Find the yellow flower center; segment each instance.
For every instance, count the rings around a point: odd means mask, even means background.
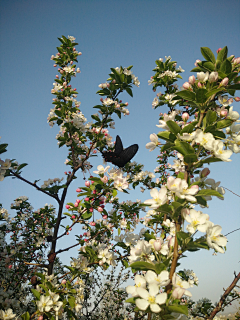
[[[155,303],[155,297],[153,296],[149,296],[148,299],[149,303],[151,304]]]

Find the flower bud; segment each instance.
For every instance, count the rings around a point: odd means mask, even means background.
[[[190,76],[189,78],[189,82],[192,86],[194,84],[196,80],[194,75],[192,76]]]
[[[228,114],[228,110],[225,109],[220,111],[220,116],[222,117],[226,117]]]
[[[90,185],[90,181],[86,181],[85,184],[86,187],[89,187]]]
[[[99,211],[97,212],[102,212],[103,210],[103,208],[99,206],[97,210]]]
[[[210,83],[215,82],[218,80],[218,72],[211,72],[211,74],[209,76],[209,82],[212,82]]]
[[[229,79],[226,77],[221,81],[220,86],[226,86],[228,83]]]
[[[210,174],[210,170],[207,168],[205,168],[201,171],[200,176],[202,178],[203,178],[209,175]]]
[[[200,60],[198,58],[194,64],[197,68],[198,67],[198,63],[202,61]]]
[[[66,284],[66,280],[64,278],[61,282],[61,284]]]
[[[240,57],[233,59],[235,65],[236,64],[240,64]]]
[[[70,205],[67,205],[65,206],[67,210],[68,209],[70,208]]]
[[[219,48],[219,50],[218,48],[216,52],[219,53],[222,49],[223,48]]]
[[[162,244],[160,240],[155,240],[153,246],[154,244],[154,248],[156,251],[160,251]]]
[[[83,190],[79,188],[78,189],[77,187],[76,192],[81,192]]]
[[[236,97],[233,99],[237,102],[239,102],[240,101],[240,97]]]
[[[186,112],[185,111],[182,115],[182,118],[185,123],[189,118],[189,114]]]
[[[186,81],[183,85],[183,88],[187,90],[187,89],[191,89],[191,85],[187,82]]]

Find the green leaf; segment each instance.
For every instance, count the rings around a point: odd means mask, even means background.
[[[215,61],[215,57],[212,51],[207,47],[201,47],[201,52],[203,56],[206,60],[211,62],[215,64],[216,60]]]
[[[194,128],[195,128],[195,125],[199,122],[197,121],[193,121],[193,122],[189,124],[182,129],[180,133],[182,136],[182,133],[192,133]]]
[[[1,144],[0,147],[0,154],[6,152],[7,150],[6,149],[8,145],[9,144]]]
[[[226,60],[224,61],[223,61],[222,65],[221,63],[220,71],[226,74],[227,76],[230,72],[231,74],[232,69],[232,65],[230,61]]]
[[[186,142],[177,140],[175,142],[175,148],[174,146],[175,150],[176,150],[182,154],[183,156],[191,154],[195,154],[195,151],[193,147],[191,147],[191,145]]]
[[[230,89],[236,90],[240,90],[240,83],[236,84],[234,84],[227,87],[228,91]]]
[[[22,315],[21,316],[22,319],[25,320],[29,320],[30,318],[30,316],[28,312],[27,312]]]
[[[216,94],[224,90],[221,89],[223,88],[217,88],[213,89],[209,91],[208,92],[206,95],[207,98],[211,97],[211,96]]]
[[[188,154],[184,156],[184,162],[188,163],[186,164],[191,164],[195,162],[197,162],[197,155],[195,154]]]
[[[217,196],[223,198],[224,198],[223,195],[222,195],[218,192],[216,190],[208,189],[204,189],[200,190],[197,194],[197,196]]]
[[[81,217],[82,219],[87,220],[91,218],[93,213],[91,212],[85,212]]]
[[[172,207],[168,204],[163,204],[165,205],[161,205],[159,208],[159,211],[165,213],[166,213],[166,212],[171,214],[172,212]]]
[[[131,89],[130,88],[126,88],[126,92],[132,97],[133,97],[133,94]]]
[[[158,137],[162,139],[167,141],[174,142],[177,138],[175,135],[168,131],[163,131],[165,132],[159,132],[157,135]]]
[[[192,69],[191,72],[199,72],[203,71],[201,67],[196,67]]]
[[[192,92],[187,90],[183,90],[179,92],[177,92],[177,98],[176,96],[174,100],[177,99],[181,98],[186,100],[195,101],[196,98],[195,93]]]
[[[177,123],[171,120],[170,120],[166,122],[171,132],[176,135],[181,131],[181,129],[177,124]]]
[[[174,143],[168,143],[164,144],[161,148],[161,152],[168,150],[170,150],[174,145]]]
[[[211,124],[217,120],[217,115],[215,111],[209,110],[208,109],[206,116],[206,120],[207,124]]]
[[[221,61],[221,62],[225,60],[227,58],[228,50],[227,46],[225,46],[225,47],[221,49],[223,50],[220,50],[217,56],[217,61]]]
[[[212,72],[213,71],[215,70],[215,65],[211,62],[207,61],[203,61],[201,66],[208,71]]]
[[[211,131],[211,133],[212,133],[214,137],[221,139],[225,139],[226,138],[226,134],[225,136],[224,132],[216,130],[215,131]]]
[[[40,294],[41,296],[40,292],[35,289],[31,289],[32,292],[35,297],[39,300],[40,300]]]
[[[158,263],[156,264],[155,265],[155,269],[157,274],[159,274],[164,270],[166,270],[166,265],[163,263]]]
[[[167,306],[167,310],[171,312],[184,314],[184,315],[188,316],[188,307],[184,305],[169,305],[171,306]]]
[[[198,196],[195,195],[196,200],[197,198],[197,203],[205,207],[207,206],[207,202],[204,197]]]
[[[151,270],[156,271],[155,265],[154,265],[150,263],[141,261],[138,261],[133,263],[129,266],[132,268],[136,270],[146,270],[144,271]]]
[[[135,304],[135,301],[133,297],[130,298],[125,301],[126,303],[130,303]]]
[[[221,129],[229,126],[233,123],[233,121],[229,119],[224,119],[226,120],[222,120],[218,122],[217,123],[217,129]]]
[[[207,90],[205,89],[198,89],[196,93],[196,99],[197,103],[202,103],[206,102],[207,98],[206,96],[207,92]]]
[[[218,158],[211,157],[200,161],[200,163],[201,165],[205,163],[219,162],[222,161],[222,160]]]
[[[74,308],[75,306],[75,297],[71,296],[69,296],[68,299],[68,301],[71,307]]]

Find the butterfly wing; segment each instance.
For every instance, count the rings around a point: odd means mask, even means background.
[[[124,164],[123,166],[127,163],[134,157],[137,152],[139,147],[138,148],[138,144],[134,144],[130,146],[122,151],[119,156],[120,157]]]
[[[114,151],[116,155],[119,155],[123,150],[123,145],[121,140],[119,136],[117,134],[116,138],[115,149]]]

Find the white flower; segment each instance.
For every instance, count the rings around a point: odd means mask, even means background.
[[[148,270],[145,276],[146,281],[150,284],[152,284],[153,283],[158,285],[159,286],[164,286],[168,285],[170,281],[169,276],[169,272],[165,270],[161,272],[161,273],[157,275],[154,271],[150,270]]]
[[[12,308],[11,310],[10,308],[5,311],[1,310],[0,311],[0,319],[7,320],[9,320],[15,318],[16,314],[13,314]]]
[[[102,103],[105,105],[109,106],[110,105],[115,103],[112,99],[108,98],[105,98]]]
[[[161,309],[159,305],[161,305],[165,303],[167,299],[167,294],[166,292],[159,294],[159,290],[157,285],[155,284],[150,284],[149,287],[149,293],[146,289],[139,287],[141,288],[137,288],[137,292],[138,294],[141,298],[135,299],[136,305],[139,309],[144,311],[150,306],[151,311],[155,313],[160,313]]]
[[[110,167],[111,166],[106,166],[105,169],[102,165],[98,165],[97,168],[98,170],[97,171],[93,171],[94,173],[99,174],[104,174],[106,171],[107,173],[107,171]]]
[[[182,289],[183,293],[182,295],[184,294],[190,297],[192,296],[191,292],[190,292],[187,290],[190,286],[188,282],[184,280],[181,280],[181,279],[175,272],[172,278],[172,283],[175,288]]]
[[[199,81],[204,83],[205,82],[207,81],[209,76],[209,72],[203,73],[205,72],[199,72],[198,74],[197,72],[197,77]]]
[[[223,142],[218,140],[215,140],[213,144],[213,149],[214,155],[218,158],[219,158],[223,161],[228,162],[233,160],[229,159],[230,158],[233,152],[230,150],[223,150],[224,146]]]
[[[152,251],[152,245],[146,241],[144,240],[139,240],[136,246],[131,248],[130,252],[129,261],[131,263],[135,262],[136,261],[148,261],[149,263],[149,259],[151,261],[153,261],[155,256],[151,255]]]
[[[142,287],[142,288],[146,288],[146,281],[144,277],[145,276],[140,275],[136,275],[135,278],[135,286],[128,286],[126,287],[126,291],[127,293],[133,295],[131,296],[136,297],[138,296],[137,289],[137,288]]]
[[[191,224],[189,225],[187,225],[186,230],[192,234],[196,231],[196,229],[202,232],[206,232],[208,226],[209,225],[205,223],[208,221],[209,217],[209,215],[208,214],[204,214],[200,211],[197,211],[193,209],[191,209],[189,214],[188,215],[185,211],[183,214],[184,219]]]
[[[160,206],[166,203],[168,199],[167,196],[167,189],[164,185],[159,191],[155,188],[150,191],[150,195],[151,195],[153,199],[150,199],[143,202],[146,204],[151,205],[152,210],[153,209],[157,209]]]
[[[115,188],[120,191],[124,191],[123,190],[128,188],[129,185],[127,181],[127,178],[123,177],[116,177],[118,178],[114,179],[114,188]]]
[[[156,134],[154,133],[150,135],[150,140],[152,141],[146,144],[146,148],[150,150],[148,151],[153,151],[158,145],[158,138]]]
[[[207,242],[210,248],[212,248],[216,251],[222,253],[224,253],[224,251],[221,247],[225,247],[227,243],[227,238],[221,234],[222,228],[220,225],[212,225],[214,226],[210,226],[207,230]]]
[[[46,311],[46,312],[50,311],[50,310],[53,306],[53,302],[50,296],[46,296],[42,295],[40,296],[40,300],[36,302],[37,306],[39,311],[42,312]]]
[[[76,39],[75,37],[71,36],[68,35],[68,39],[72,42]]]
[[[163,118],[164,118],[163,120],[159,120],[159,122],[160,124],[155,126],[157,126],[157,127],[167,130],[169,130],[169,128],[166,123],[166,122],[170,120],[174,121],[175,117],[177,113],[178,112],[174,111],[170,114],[164,114]]]
[[[194,139],[196,143],[200,143],[204,148],[208,150],[212,150],[213,148],[213,144],[215,140],[212,134],[210,133],[202,133],[204,132],[200,129],[197,129],[195,133],[195,135]]]
[[[233,111],[233,107],[230,107],[228,115],[228,119],[229,117],[230,119],[235,121],[239,119],[239,113],[237,111]]]
[[[233,102],[233,99],[228,99],[228,96],[226,95],[222,96],[218,96],[218,100],[220,104],[224,107],[228,106],[229,105]]]

